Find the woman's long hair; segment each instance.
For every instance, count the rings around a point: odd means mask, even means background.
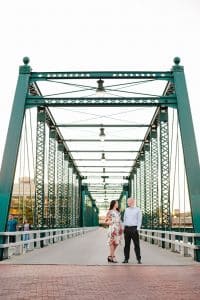
[[[110,210],[112,210],[117,201],[118,200],[112,200],[110,203],[109,211]],[[119,208],[116,208],[117,211],[119,211]]]

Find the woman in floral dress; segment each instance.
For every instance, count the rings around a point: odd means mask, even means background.
[[[110,207],[108,212],[106,216],[105,223],[109,225],[108,234],[108,242],[110,249],[110,254],[108,257],[108,262],[112,262],[117,263],[117,261],[115,257],[115,252],[118,245],[120,244],[122,235],[122,226],[120,214],[118,207],[118,201],[114,200],[112,200],[110,204]]]

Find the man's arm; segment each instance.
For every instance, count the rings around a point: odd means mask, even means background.
[[[123,223],[122,221],[123,227],[124,227],[126,223],[126,217],[127,219],[126,213],[126,209],[125,209],[123,217]]]
[[[140,230],[142,223],[142,212],[139,208],[138,210],[138,215],[137,226],[137,230]]]

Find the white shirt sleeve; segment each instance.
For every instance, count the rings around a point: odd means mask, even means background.
[[[142,223],[142,212],[139,208],[138,210],[138,217],[137,215],[138,219],[137,223],[138,225],[137,226],[137,230],[140,230]]]
[[[126,212],[126,208],[124,213],[123,220],[123,228],[125,226],[126,222],[126,217],[127,219]]]

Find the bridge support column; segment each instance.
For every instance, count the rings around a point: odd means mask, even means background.
[[[55,191],[55,167],[56,147],[56,131],[55,129],[50,127],[49,136],[49,148],[48,167],[48,213],[49,211],[48,224],[49,228],[54,228],[55,226],[55,202],[56,198]]]
[[[68,225],[69,227],[73,227],[73,169],[72,169],[73,167],[71,163],[72,162],[69,162],[68,175]]]
[[[147,223],[146,216],[146,188],[145,171],[145,165],[144,156],[144,152],[142,152],[140,156],[140,207],[142,211],[143,215],[143,225],[146,229],[146,221]]]
[[[36,177],[35,181],[36,181],[35,201],[34,222],[34,227],[39,229],[44,227],[44,208],[45,194],[44,187],[45,165],[45,145],[46,131],[45,127],[46,123],[46,115],[45,108],[43,107],[38,107],[37,116],[37,127],[36,148]]]
[[[168,108],[166,107],[161,107],[160,112],[159,118],[160,134],[160,168],[161,172],[160,176],[161,180],[161,223],[162,229],[166,230],[167,228],[168,230],[171,225],[170,218],[170,200],[169,181],[170,183],[169,176],[169,142],[168,121]]]
[[[158,148],[157,129],[157,125],[156,127],[152,127],[150,134],[151,150],[151,175],[152,195],[152,228],[154,229],[158,229],[159,227],[159,205],[158,186]]]
[[[145,156],[145,210],[146,222],[146,226],[147,228],[151,228],[152,226],[152,213],[151,215],[152,209],[151,210],[152,203],[152,198],[151,179],[151,174],[150,155],[150,145],[149,141],[146,141],[144,146]]]
[[[136,171],[137,169],[136,174],[136,193],[137,203],[138,207],[140,207],[141,210],[141,197],[140,182],[140,176],[141,178],[140,174],[141,172],[140,167],[140,163],[139,160],[136,164]]]
[[[177,98],[177,104],[178,116],[180,128],[182,143],[184,159],[188,188],[191,210],[194,232],[199,234],[200,230],[200,170],[198,154],[195,138],[191,111],[189,101],[186,84],[184,72],[183,67],[179,65],[180,61],[179,57],[174,59],[175,65],[173,68],[175,89]],[[200,262],[200,249],[195,249],[195,259]],[[195,244],[200,246],[200,238],[195,238]]]
[[[64,153],[64,157],[63,174],[63,226],[66,227],[67,227],[68,221],[67,222],[68,216],[68,157],[66,153]]]
[[[9,125],[5,146],[3,156],[1,169],[0,174],[0,211],[1,215],[0,228],[0,232],[4,232],[6,229],[9,209],[10,207],[11,198],[16,166],[19,146],[24,117],[25,109],[25,105],[26,97],[28,93],[30,75],[31,69],[28,65],[29,61],[28,57],[23,59],[24,65],[20,67],[18,80],[12,109]],[[0,261],[3,257],[3,249],[0,249]],[[0,243],[3,243],[3,237],[0,238]]]
[[[62,143],[58,143],[57,162],[57,192],[56,211],[56,227],[63,227],[63,197],[64,193],[63,188],[63,171],[64,153],[64,147]]]

